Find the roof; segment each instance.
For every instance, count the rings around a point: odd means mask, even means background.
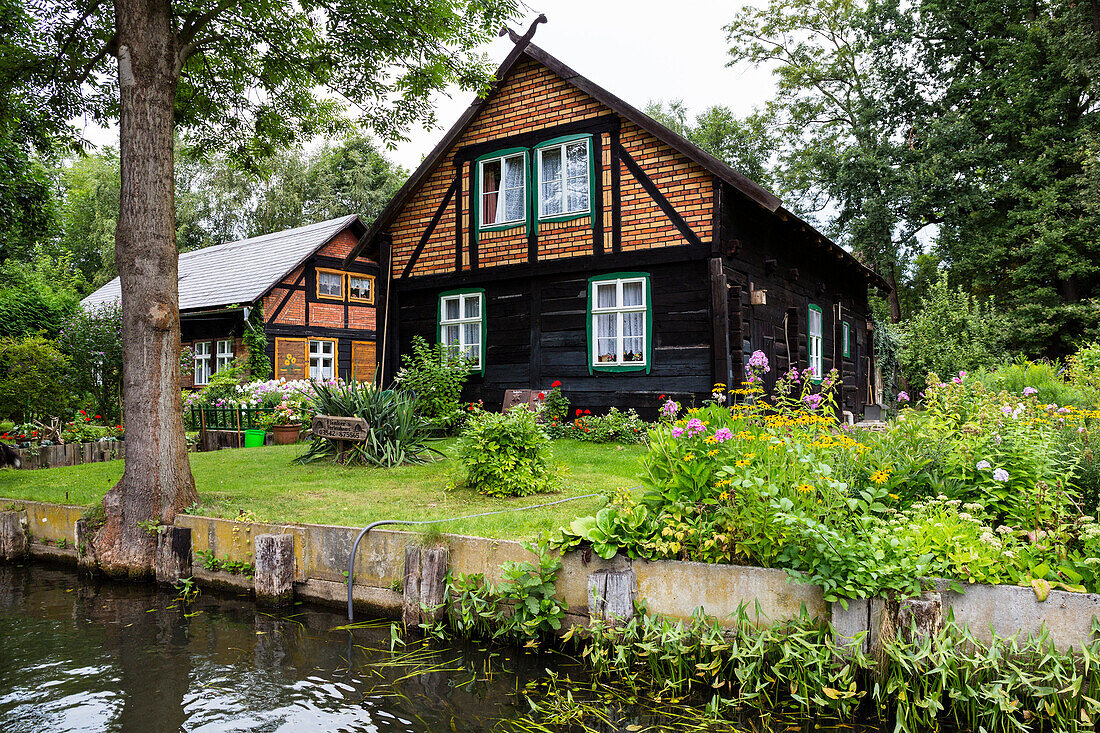
[[[617,113],[684,155],[770,213],[777,213],[785,218],[791,214],[783,209],[781,199],[730,166],[566,65],[544,50],[530,42],[536,23],[546,21],[541,16],[522,37],[510,29],[506,29],[515,46],[496,71],[490,93],[476,99],[403,185],[375,220],[358,245],[347,257],[348,262],[390,225],[405,203],[492,98],[509,72],[523,55],[531,58]],[[885,287],[885,281],[838,245],[814,230],[843,259],[847,259],[880,287]]]
[[[179,305],[181,311],[254,302],[336,235],[357,221],[360,230],[365,229],[357,215],[350,215],[313,224],[242,240],[217,245],[180,254],[178,267]],[[82,300],[82,305],[86,308],[120,299],[120,285],[117,277]]]

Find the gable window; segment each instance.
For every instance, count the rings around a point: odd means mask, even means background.
[[[232,366],[234,357],[232,340],[226,339],[216,341],[216,371],[221,371]]]
[[[456,291],[445,293],[440,296],[439,326],[439,339],[455,354],[465,354],[473,360],[472,371],[483,371],[485,346],[484,335],[485,312],[484,307],[484,290],[475,291]]]
[[[194,377],[193,382],[196,386],[208,384],[211,374],[211,342],[196,342],[193,347],[194,355]]]
[[[373,303],[373,277],[354,275],[349,273],[348,276],[348,297],[349,301],[353,301],[369,303]]]
[[[823,353],[822,349],[823,317],[821,307],[810,303],[808,310],[808,344],[809,366],[812,370],[812,380],[821,381],[823,377]]]
[[[588,137],[538,148],[539,212],[540,219],[584,213],[588,212],[590,207],[590,145]]]
[[[311,379],[325,380],[335,378],[335,342],[331,340],[309,340],[309,375]]]
[[[343,273],[337,271],[317,269],[317,298],[338,299],[343,300]]]
[[[622,367],[633,368],[648,367],[649,361],[652,321],[650,306],[648,275],[631,273],[596,277],[590,280],[589,306],[590,314],[590,363],[593,368]]]
[[[842,348],[843,356],[847,358],[851,358],[851,333],[849,324],[846,322],[842,322]]]
[[[479,220],[481,228],[507,224],[516,224],[524,222],[526,218],[526,153],[520,152],[513,154],[481,160],[479,164],[480,215]]]

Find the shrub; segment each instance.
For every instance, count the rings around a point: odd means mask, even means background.
[[[563,394],[560,381],[555,380],[551,385],[551,389],[546,395],[543,403],[544,407],[543,417],[551,423],[556,422],[560,423],[564,421],[568,415],[569,411],[570,403],[569,399]]]
[[[430,424],[417,413],[415,399],[406,392],[378,389],[372,385],[355,382],[347,383],[324,383],[313,381],[313,393],[308,399],[307,407],[310,413],[364,419],[368,427],[368,438],[363,442],[339,441],[314,437],[305,454],[295,459],[296,463],[307,463],[323,459],[331,459],[341,463],[390,467],[406,464],[419,464],[434,460],[443,454],[431,447]]]
[[[974,376],[988,389],[994,392],[1006,392],[1017,395],[1023,396],[1026,388],[1029,395],[1034,394],[1037,400],[1045,404],[1052,403],[1062,406],[1069,405],[1088,407],[1095,405],[1100,394],[1096,390],[1100,385],[1091,388],[1086,381],[1079,382],[1066,380],[1066,370],[1061,369],[1057,364],[1045,361],[1034,362],[1021,358],[1011,363],[1002,365],[990,370],[981,370]]]
[[[95,412],[111,420],[118,420],[121,414],[122,386],[122,339],[121,308],[118,300],[89,309],[78,309],[62,326],[58,341],[60,350],[67,355],[70,361],[73,387],[77,395],[89,395]]]
[[[9,339],[0,340],[0,418],[9,418],[19,421],[34,415],[59,416],[71,409],[68,404],[69,396],[66,381],[68,361],[51,342],[39,336],[33,336],[21,340]]]
[[[1071,381],[1080,387],[1091,390],[1095,393],[1100,392],[1100,341],[1094,341],[1080,347],[1077,352],[1068,359],[1067,366],[1067,372]]]
[[[396,383],[414,395],[417,409],[438,428],[445,432],[451,432],[460,424],[465,412],[460,402],[462,390],[468,378],[473,362],[469,356],[454,354],[441,343],[429,346],[421,336],[414,336],[411,345],[412,353],[402,355],[402,367],[396,376]]]
[[[460,460],[466,473],[465,485],[481,493],[496,496],[522,496],[554,490],[558,477],[551,465],[550,438],[538,423],[536,413],[521,406],[503,413],[476,411],[470,414],[463,432],[460,447]]]
[[[922,384],[929,373],[947,374],[993,367],[1004,361],[1007,355],[1005,346],[1008,328],[1006,319],[998,312],[992,299],[984,302],[965,293],[959,288],[951,289],[944,277],[931,287],[914,316],[900,325],[901,346],[898,352],[898,359],[905,375],[911,385]]]

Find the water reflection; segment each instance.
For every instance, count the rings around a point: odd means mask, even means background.
[[[352,632],[331,630],[344,622],[338,614],[302,607],[283,615],[262,613],[249,600],[203,593],[189,608],[178,603],[172,593],[145,586],[94,583],[66,570],[40,566],[0,567],[0,730],[10,733],[53,731],[383,731],[492,730],[494,722],[522,711],[515,694],[538,668],[522,657],[465,647],[425,650],[418,644],[391,656],[389,624]]]

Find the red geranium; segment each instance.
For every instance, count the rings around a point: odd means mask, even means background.
[[[95,419],[102,419],[102,416],[97,414],[96,416],[95,414]]]
[[[551,386],[552,388],[556,388],[561,386],[561,382],[559,380],[555,380],[552,384]]]
[[[583,412],[581,409],[577,409],[575,413],[576,416],[579,416],[583,414]]]
[[[591,414],[590,410],[586,409],[584,411],[585,416],[586,415],[591,415]]]
[[[546,393],[540,392],[538,396],[538,399],[543,400],[545,399],[545,394]]]
[[[660,400],[663,400],[667,397],[663,394],[662,393],[659,397]]]

